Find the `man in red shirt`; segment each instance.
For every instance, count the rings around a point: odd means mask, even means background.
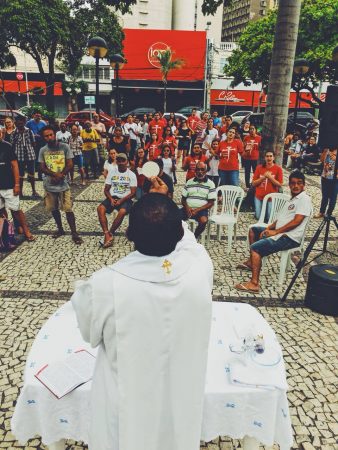
[[[187,123],[188,127],[191,131],[191,136],[192,146],[193,146],[196,139],[196,127],[200,119],[197,114],[197,110],[194,108],[192,111],[191,115],[187,118]]]
[[[249,135],[245,136],[243,142],[244,144],[244,148],[242,156],[242,162],[245,172],[245,183],[247,188],[251,187],[250,186],[250,182],[251,168],[253,173],[255,172],[257,165],[259,157],[259,152],[261,141],[261,136],[256,134],[256,128],[254,125],[250,125],[249,130]]]
[[[164,127],[165,129],[165,125],[163,119],[160,118],[160,116],[159,112],[156,112],[154,116],[154,119],[150,121],[149,125],[149,129],[151,133],[156,133],[158,140],[162,138]]]
[[[197,143],[196,142],[193,146],[193,148],[192,155],[185,158],[183,166],[183,171],[187,171],[186,178],[187,181],[195,176],[195,172],[196,164],[199,162],[207,162],[207,158],[202,152],[201,145]]]
[[[219,130],[219,136],[221,137],[224,135],[222,134],[227,134],[228,131],[232,124],[232,117],[228,115],[223,118],[222,117],[222,122],[221,126]]]

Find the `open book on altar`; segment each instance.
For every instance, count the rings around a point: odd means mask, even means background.
[[[43,367],[35,374],[35,377],[59,399],[72,391],[81,385],[91,380],[94,371],[95,363],[95,357],[86,350],[80,350],[75,352],[63,360],[54,362]]]

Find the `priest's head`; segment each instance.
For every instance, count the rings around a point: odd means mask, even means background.
[[[167,255],[174,250],[178,242],[182,239],[184,232],[182,225],[180,212],[178,206],[168,197],[162,194],[156,193],[151,193],[144,196],[132,207],[129,218],[129,226],[127,230],[127,238],[134,243],[136,250],[145,255],[152,256],[162,256]]]

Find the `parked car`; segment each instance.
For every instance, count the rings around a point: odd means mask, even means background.
[[[95,109],[94,111],[86,110],[76,112],[72,112],[66,117],[65,121],[68,127],[69,127],[77,122],[82,126],[83,126],[86,121],[91,120],[91,116],[95,113]],[[106,113],[102,111],[99,112],[100,120],[105,125],[107,129],[114,125],[114,120],[111,116]]]
[[[264,113],[254,113],[250,112],[248,115],[243,118],[241,122],[241,126],[242,126],[246,123],[244,122],[250,121],[250,124],[254,125],[259,133],[260,132],[261,132],[263,124],[264,117]]]
[[[187,116],[181,113],[176,113],[175,111],[175,118],[178,119],[182,120],[183,119],[187,119]],[[170,116],[170,112],[167,112],[163,114],[163,117],[167,120],[168,120]]]
[[[11,117],[15,120],[19,118],[24,120],[26,121],[28,120],[26,116],[17,110],[2,109],[1,111],[0,109],[0,125],[3,126],[4,124],[5,117]]]
[[[242,120],[249,115],[253,113],[254,112],[250,111],[241,110],[239,111],[234,112],[236,113],[231,114],[232,120],[233,118],[233,122],[235,122],[239,124],[241,124]]]
[[[137,116],[137,118],[142,119],[143,119],[144,114],[153,114],[156,112],[155,108],[147,107],[138,107],[140,108],[136,108],[128,112],[121,115],[121,117],[124,121],[128,116],[128,115]]]
[[[296,120],[296,124],[299,125],[305,126],[315,118],[312,113],[305,111],[297,111]],[[294,121],[294,113],[290,113],[288,116],[288,120],[287,123],[288,127],[293,125]]]
[[[186,116],[187,117],[191,115],[191,113],[192,109],[196,109],[199,116],[200,117],[202,113],[201,107],[199,106],[187,106],[180,108],[177,112],[177,114],[182,114]]]

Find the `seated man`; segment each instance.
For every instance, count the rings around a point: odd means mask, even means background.
[[[159,165],[160,171],[158,177],[158,178],[164,182],[164,183],[168,188],[167,195],[172,199],[173,197],[174,187],[172,178],[163,171],[163,161],[162,159],[158,159],[154,161]],[[151,179],[146,178],[143,185],[143,192],[147,194],[148,193],[150,192],[153,187],[153,183]]]
[[[235,286],[238,290],[253,292],[259,292],[259,280],[262,258],[271,254],[298,247],[302,239],[305,230],[307,219],[312,213],[312,205],[310,197],[304,192],[305,182],[305,178],[303,173],[298,170],[294,170],[289,177],[289,185],[291,192],[291,198],[286,203],[278,216],[277,220],[266,227],[252,227],[249,232],[250,250],[250,256],[248,260],[238,266],[238,268],[252,271],[251,280],[245,283],[240,283]]]
[[[198,238],[204,230],[207,224],[208,218],[208,210],[212,208],[216,199],[216,191],[214,183],[206,175],[208,168],[206,162],[197,162],[195,172],[195,177],[188,180],[182,192],[182,203],[183,207],[181,210],[182,220],[193,219],[197,221],[198,225],[195,231],[195,237]]]
[[[132,198],[136,195],[137,181],[136,176],[128,167],[128,160],[125,153],[119,153],[116,158],[117,166],[110,170],[106,179],[104,192],[106,199],[98,206],[97,210],[99,219],[104,235],[103,248],[111,247],[113,243],[113,234],[121,224],[124,218],[130,211],[132,204]],[[106,213],[110,214],[116,209],[118,213],[109,231],[106,215]]]

